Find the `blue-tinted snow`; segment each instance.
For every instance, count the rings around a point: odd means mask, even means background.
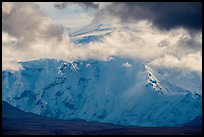
[[[161,81],[161,76],[156,78],[156,79],[160,81],[161,91],[165,92],[168,88],[168,94],[161,94],[151,86],[147,86],[149,78],[148,76],[149,72],[141,61],[121,58],[116,58],[109,61],[99,61],[93,60],[69,62],[59,61],[46,59],[42,60],[26,62],[22,63],[25,69],[14,73],[7,72],[3,72],[2,83],[3,99],[22,110],[52,117],[63,119],[79,118],[94,121],[105,122],[126,125],[151,126],[177,126],[190,121],[202,114],[202,96],[200,95],[193,96],[192,92],[177,85],[166,81]],[[126,62],[127,62],[133,66],[129,68],[121,66]]]

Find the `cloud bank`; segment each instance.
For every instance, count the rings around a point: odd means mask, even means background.
[[[156,59],[151,62],[151,64],[161,67],[176,68],[184,69],[188,69],[193,70],[200,73],[201,75],[202,69],[202,57],[201,52],[196,52],[198,53],[192,53],[185,55],[187,56],[183,56],[180,58],[178,58],[172,55],[165,55],[164,57]]]
[[[29,46],[32,42],[36,42],[40,40],[45,40],[49,41],[51,39],[55,39],[56,41],[60,41],[62,40],[64,28],[55,24],[52,24],[51,20],[50,19],[45,17],[36,4],[32,3],[3,3],[2,14],[2,31],[7,33],[11,36],[17,38],[19,41],[18,45],[21,46]]]
[[[151,22],[157,27],[160,29],[164,30],[168,30],[180,27],[183,27],[187,29],[198,30],[202,29],[202,3],[200,2],[152,2],[154,3],[148,2],[115,2],[110,4],[105,7],[99,12],[98,12],[96,17],[95,20],[100,20],[102,16],[103,17],[110,15],[116,17],[117,17],[123,22],[129,22],[134,21],[147,20]]]
[[[45,58],[68,60],[74,60],[83,59],[81,60],[91,59],[108,60],[115,56],[126,58],[138,59],[142,60],[150,65],[165,67],[176,68],[189,71],[195,71],[201,74],[202,72],[202,32],[190,33],[187,29],[182,27],[164,31],[159,28],[147,20],[143,20],[132,23],[128,23],[125,27],[123,24],[116,24],[117,27],[111,35],[104,37],[103,41],[97,42],[93,42],[89,44],[81,46],[80,45],[76,45],[70,42],[68,35],[64,34],[64,27],[55,24],[41,12],[38,6],[33,3],[3,3],[2,12],[2,56],[3,70],[16,70],[23,69],[19,62],[34,60]]]

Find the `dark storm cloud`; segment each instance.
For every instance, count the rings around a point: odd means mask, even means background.
[[[82,7],[86,9],[90,8],[97,9],[99,8],[99,5],[92,2],[62,2],[60,3],[55,3],[55,5],[54,6],[58,9],[63,9],[69,6],[70,5],[74,5],[74,4]]]
[[[139,20],[147,20],[151,21],[154,25],[161,29],[171,29],[177,27],[184,27],[188,29],[198,30],[202,28],[202,3],[178,2],[162,2],[156,2],[151,3],[149,2],[144,3],[142,2],[128,2],[124,3],[114,3],[105,7],[100,14],[102,14],[106,13],[115,16],[119,17],[123,22]]]

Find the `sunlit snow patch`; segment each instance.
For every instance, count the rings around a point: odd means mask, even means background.
[[[122,67],[129,68],[133,66],[127,62],[123,64],[122,63]]]

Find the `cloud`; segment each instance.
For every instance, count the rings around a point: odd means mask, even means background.
[[[17,39],[16,38],[9,35],[7,34],[9,33],[3,32],[2,33],[2,42],[5,42],[6,43],[10,41],[17,41]]]
[[[40,40],[44,40],[48,41],[52,39],[56,39],[56,41],[61,41],[64,33],[64,31],[63,27],[52,23],[50,19],[45,17],[36,4],[32,3],[4,3],[3,6],[4,7],[2,13],[2,31],[8,33],[11,37],[15,37],[18,41],[18,45],[21,45],[18,47],[27,47],[31,45],[31,44]]]
[[[99,4],[94,2],[62,2],[58,3],[60,2],[56,3],[55,2],[54,7],[56,7],[58,9],[64,9],[68,7],[68,6],[75,5],[81,6],[82,8],[87,9],[91,8],[94,9],[99,9]]]
[[[110,15],[113,16],[117,17],[123,22],[128,22],[142,20],[147,20],[153,23],[154,25],[163,30],[169,30],[173,28],[182,27],[189,29],[196,30],[201,30],[202,26],[202,3],[182,2],[181,3],[177,2],[153,2],[155,3],[147,2],[115,2],[109,5],[108,5],[101,10],[97,15],[95,20],[101,19],[101,15],[102,17]]]
[[[150,62],[149,64],[152,65],[159,67],[174,68],[178,68],[184,70],[189,70],[197,72],[200,74],[202,74],[202,57],[201,52],[196,52],[198,53],[192,53],[185,55],[187,56],[183,56],[180,58],[176,57],[172,55],[165,55],[164,57],[158,58]]]
[[[21,61],[22,60],[18,58],[22,56],[19,55],[19,57],[16,53],[15,55],[15,51],[12,47],[8,46],[3,46],[2,49],[2,70],[6,70],[17,71],[23,69],[23,68],[20,63],[17,63]]]
[[[60,2],[62,3],[57,3],[56,2],[55,7],[59,9],[63,9],[71,5],[78,5],[84,8],[89,9],[87,8],[97,9],[98,11],[96,12],[95,19],[93,19],[94,22],[99,20],[103,20],[107,18],[111,19],[111,18],[115,17],[119,19],[120,19],[121,22],[125,23],[143,20],[147,20],[152,23],[157,27],[162,30],[168,30],[181,27],[188,29],[192,31],[200,31],[202,28],[202,3],[200,2],[105,2],[101,3],[93,2]]]
[[[7,64],[14,64],[14,67],[11,67],[11,69],[18,67],[17,62],[23,61],[29,59],[43,58],[52,56],[52,53],[57,46],[60,51],[61,49],[61,45],[68,45],[69,41],[68,37],[65,37],[64,28],[61,26],[54,24],[49,18],[44,15],[40,9],[37,4],[31,3],[14,3],[8,2],[10,3],[3,3],[2,6],[2,43],[3,57],[2,55],[3,65]],[[10,67],[7,65],[8,66],[2,69]]]
[[[143,20],[133,23],[129,23],[124,26],[124,24],[115,24],[115,30],[109,35],[105,36],[103,40],[98,42],[94,42],[82,46],[71,43],[67,34],[64,33],[64,27],[55,24],[41,12],[38,6],[32,3],[3,3],[2,18],[2,60],[3,70],[17,70],[22,68],[18,62],[21,62],[46,58],[62,60],[76,60],[80,59],[84,60],[89,59],[108,60],[115,56],[117,57],[137,59],[147,61],[156,66],[169,67],[174,67],[191,71],[196,71],[200,73],[202,70],[201,61],[202,55],[201,51],[202,47],[202,33],[200,32],[190,33],[186,28],[177,28],[166,31],[163,31],[154,26],[151,22]]]

